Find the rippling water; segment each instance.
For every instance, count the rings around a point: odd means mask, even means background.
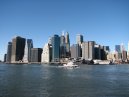
[[[44,64],[40,65],[36,64],[32,64],[26,65],[27,64],[22,65],[6,64],[0,64],[0,97],[129,97],[129,65],[81,65],[80,68],[72,69],[58,68],[57,66],[45,65]]]

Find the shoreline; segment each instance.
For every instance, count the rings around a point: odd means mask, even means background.
[[[28,62],[30,63],[24,62],[15,62],[11,63],[7,62],[0,62],[0,63],[9,64],[31,64],[29,65],[34,64],[45,64],[58,65],[66,64],[68,62],[48,62],[50,63],[44,62]],[[116,65],[129,64],[129,63],[119,63],[105,64],[90,64],[80,63],[76,62],[78,63],[75,62],[76,64],[81,65]]]

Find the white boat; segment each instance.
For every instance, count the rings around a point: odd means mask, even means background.
[[[63,64],[63,66],[58,66],[60,67],[73,68],[75,68],[79,66],[73,63],[75,62],[69,61],[71,62],[66,63],[68,64]]]

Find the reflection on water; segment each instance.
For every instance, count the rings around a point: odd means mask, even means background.
[[[0,64],[0,97],[129,97],[129,65],[81,65],[80,68],[74,69],[69,69],[59,68],[56,66],[32,64],[27,65],[22,65],[4,64]]]

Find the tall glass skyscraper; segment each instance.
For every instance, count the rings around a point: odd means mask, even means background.
[[[65,41],[66,45],[66,57],[70,57],[70,44],[69,33],[67,31],[66,33]]]
[[[65,37],[63,33],[60,37],[60,58],[65,58],[66,56],[66,48]]]
[[[33,43],[32,39],[28,39],[27,38],[26,43],[24,51],[24,56],[23,61],[26,62],[30,62],[31,56],[31,48],[33,48]]]
[[[12,50],[12,42],[8,42],[7,53],[7,55],[6,62],[9,63],[11,62],[11,58]]]
[[[121,53],[121,45],[115,45],[115,51],[119,53]]]
[[[59,62],[60,60],[60,37],[58,35],[54,35],[52,38],[52,61],[55,62]]]

